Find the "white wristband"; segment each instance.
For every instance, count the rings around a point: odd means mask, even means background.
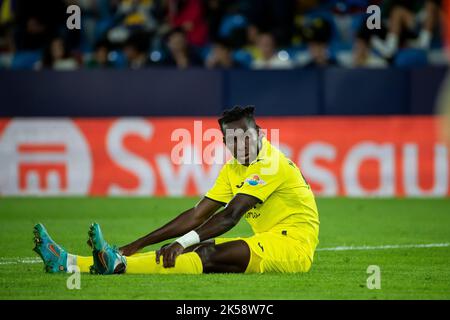
[[[194,231],[191,231],[176,240],[183,248],[186,248],[190,246],[195,244],[200,243],[200,239],[198,233]]]

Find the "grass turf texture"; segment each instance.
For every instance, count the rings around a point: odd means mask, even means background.
[[[308,274],[282,274],[244,275],[240,274],[190,275],[132,275],[98,276],[86,274],[81,275],[81,290],[70,290],[66,288],[67,274],[44,274],[42,264],[1,264],[7,257],[38,257],[32,250],[32,227],[37,222],[44,223],[54,240],[71,252],[89,256],[90,252],[86,244],[88,225],[94,221],[99,222],[108,241],[113,244],[125,244],[166,222],[184,209],[194,204],[198,200],[190,198],[46,198],[2,198],[0,204],[0,299],[450,299],[450,247],[347,251],[318,251],[312,269]],[[450,243],[450,201],[446,199],[339,199],[318,199],[321,223],[319,248],[342,246]],[[368,265],[378,265],[381,269],[381,290],[369,290],[366,286]],[[229,236],[250,235],[250,228],[244,220],[237,227],[228,233]]]

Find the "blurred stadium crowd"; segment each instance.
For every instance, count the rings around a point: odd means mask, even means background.
[[[403,67],[446,63],[441,41],[444,17],[441,0],[191,0],[82,0],[78,1],[60,0],[0,0],[0,69],[36,69],[72,70],[83,68],[128,68],[137,69],[164,66],[170,66],[182,69],[189,67],[274,69],[305,68],[331,66],[383,68],[392,66]],[[81,7],[81,30],[68,30],[66,26],[66,7],[72,3]],[[380,6],[382,18],[382,29],[368,30],[366,26],[366,8],[373,4]]]

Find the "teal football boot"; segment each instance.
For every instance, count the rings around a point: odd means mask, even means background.
[[[93,250],[93,259],[94,265],[90,267],[90,272],[94,274],[100,274],[104,275],[117,274],[124,273],[126,268],[126,258],[119,253],[118,249],[114,246],[110,246],[105,240],[102,234],[100,227],[97,223],[93,223],[90,227],[89,234],[88,232],[89,238],[88,243],[90,244]]]
[[[42,259],[44,263],[44,270],[49,273],[67,272],[67,252],[60,246],[56,242],[52,240],[43,224],[40,223],[35,225],[33,230],[35,247],[33,249]]]

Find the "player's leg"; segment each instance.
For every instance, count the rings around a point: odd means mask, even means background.
[[[247,244],[241,240],[215,245],[212,243],[206,243],[188,248],[184,253],[177,257],[173,268],[164,268],[162,263],[156,263],[156,255],[155,251],[148,252],[144,254],[131,256],[126,258],[126,268],[125,272],[129,274],[143,274],[147,273],[154,274],[190,274],[211,273],[215,272],[220,273],[242,273],[246,270],[250,257],[250,253]]]
[[[204,273],[243,273],[245,272],[250,261],[250,250],[246,242],[242,240],[236,240],[215,245],[215,244],[204,245],[199,247],[195,250],[201,258]]]
[[[216,245],[213,242],[205,243],[187,248],[184,253],[177,257],[173,268],[164,268],[162,263],[156,263],[156,253],[153,251],[137,256],[126,257],[126,273],[132,273],[141,274],[145,273],[174,274],[180,273],[187,274],[212,273],[244,273],[248,265],[250,258],[250,251],[247,244],[243,240],[238,240]]]
[[[195,251],[184,253],[177,257],[175,262],[175,266],[171,268],[164,268],[162,263],[156,263],[156,255],[155,251],[136,256],[125,257],[120,254],[117,248],[110,246],[104,239],[100,228],[98,224],[93,224],[90,229],[89,236],[93,249],[93,271],[102,274],[126,273],[145,274],[198,274],[204,272],[244,272],[250,259],[250,254],[249,249],[244,241],[234,241],[217,245],[203,245],[198,248],[194,248]]]
[[[45,271],[50,273],[67,272],[71,272],[78,271],[82,273],[89,273],[92,265],[94,265],[94,260],[93,256],[82,256],[68,253],[63,247],[55,242],[50,236],[43,224],[37,224],[34,228],[34,240],[35,246],[33,250],[40,256],[44,263],[44,267]],[[131,270],[135,270],[139,271],[140,266],[134,268],[134,261],[146,261],[149,259],[134,260],[135,257],[148,257],[152,260],[155,260],[155,252],[147,252],[133,255],[131,265],[132,265]],[[88,245],[92,248],[92,243],[88,239]]]
[[[136,256],[126,257],[127,262],[126,273],[156,273],[165,274],[188,273],[192,274],[205,273],[244,273],[250,261],[250,251],[248,245],[242,240],[235,240],[215,245],[214,241],[205,242],[187,248],[182,255],[178,256],[176,259],[174,268],[164,268],[162,264],[156,264],[156,254],[154,251]]]
[[[275,272],[278,273],[296,273],[309,271],[313,258],[315,248],[317,244],[316,236],[312,235],[309,238],[305,232],[301,231],[303,241],[299,241],[298,230],[286,228],[282,230],[260,233],[247,238],[228,239],[224,238],[217,238],[215,247],[217,255],[211,253],[208,257],[212,260],[211,266],[204,265],[204,272],[234,272],[257,273]],[[236,255],[242,255],[244,252],[243,248],[235,247],[238,243],[244,245],[248,248],[249,256],[244,259],[240,259]],[[247,263],[242,265],[237,270],[235,265],[236,261],[247,261]],[[232,248],[224,247],[222,252],[222,246],[232,245]],[[231,270],[228,269],[228,265],[232,266]],[[202,256],[202,261],[206,259]],[[248,266],[244,270],[244,265]]]
[[[197,253],[193,252],[183,254],[178,257],[173,268],[164,268],[162,263],[156,263],[156,254],[154,251],[134,256],[126,257],[120,254],[118,249],[109,245],[105,240],[103,236],[99,225],[95,223],[91,225],[89,232],[89,237],[93,250],[93,263],[92,272],[105,275],[110,274],[124,273],[147,274],[155,274],[186,273],[195,274],[202,273],[202,264],[200,258]]]
[[[164,268],[162,261],[159,263],[156,262],[156,251],[152,251],[142,255],[126,257],[126,267],[124,272],[128,274],[201,274],[203,270],[202,262],[199,256],[196,252],[192,252],[184,253],[178,256],[175,261],[175,266],[171,268]]]
[[[92,256],[86,256],[86,257],[74,255],[67,252],[63,247],[59,245],[51,238],[46,229],[41,223],[34,226],[33,234],[34,232],[34,240],[35,246],[33,250],[42,258],[46,272],[52,273],[61,272],[71,272],[78,270],[81,272],[89,272],[89,268],[93,264],[93,260]]]

